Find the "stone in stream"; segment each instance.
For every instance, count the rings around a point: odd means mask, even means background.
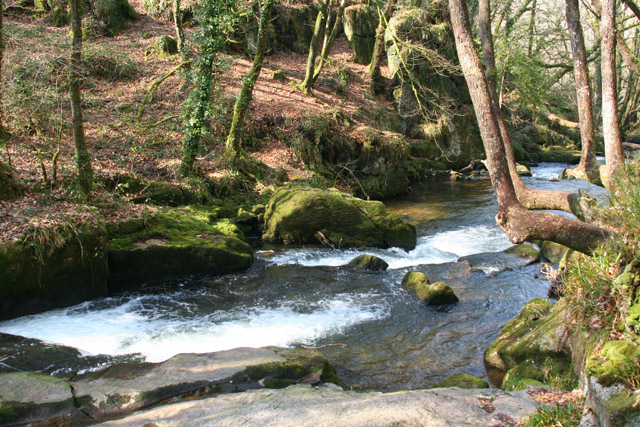
[[[442,282],[436,282],[431,284],[425,274],[417,271],[410,271],[403,277],[402,285],[415,291],[420,300],[431,306],[451,304],[460,301],[457,297],[450,286]]]
[[[549,241],[543,241],[541,245],[541,256],[549,261],[554,264],[559,264],[570,249],[567,247],[557,243]]]
[[[530,245],[526,244],[519,244],[500,252],[494,252],[482,253],[461,257],[457,261],[467,263],[473,270],[481,270],[486,274],[494,276],[506,271],[524,267],[539,261],[540,255],[537,249]]]
[[[265,210],[263,240],[270,242],[278,242],[302,244],[315,243],[331,244],[337,248],[360,247],[399,247],[408,251],[416,247],[416,231],[414,226],[406,222],[398,215],[387,211],[383,203],[376,201],[366,201],[333,190],[325,190],[302,186],[292,186],[288,188],[280,188],[272,196]]]
[[[346,265],[357,270],[371,272],[382,272],[387,271],[388,265],[385,261],[380,258],[373,255],[364,254],[354,258]]]
[[[540,405],[526,391],[510,392],[495,389],[473,390],[457,389],[417,390],[386,393],[345,391],[334,385],[329,384],[316,388],[306,385],[296,385],[280,390],[253,390],[162,406],[139,412],[121,419],[100,424],[105,426],[136,427],[147,425],[191,426],[195,425],[226,426],[250,425],[255,426],[279,425],[296,426],[380,426],[403,425],[439,427],[460,426],[513,426],[529,417]],[[490,411],[484,410],[489,406],[494,409]]]

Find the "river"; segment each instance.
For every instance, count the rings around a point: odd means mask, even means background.
[[[152,362],[162,361],[178,353],[216,351],[245,346],[306,346],[319,348],[335,366],[345,386],[358,390],[392,390],[426,388],[456,372],[464,372],[486,378],[482,355],[484,350],[497,336],[503,325],[518,313],[527,300],[547,295],[549,285],[541,276],[539,263],[514,271],[472,270],[456,261],[460,256],[503,250],[511,245],[495,224],[497,204],[489,182],[454,182],[430,181],[415,185],[408,197],[387,203],[388,208],[414,224],[418,231],[418,246],[409,253],[397,248],[341,251],[318,247],[264,246],[257,248],[255,264],[247,272],[224,276],[191,278],[138,292],[99,299],[71,307],[1,322],[0,331],[80,348],[86,354],[117,354],[139,353]],[[427,307],[399,284],[408,270],[422,271],[432,281],[446,281],[461,300],[457,304],[438,309]],[[544,164],[533,169],[534,176],[524,180],[530,187],[574,191],[581,188],[603,197],[603,191],[582,181],[549,182],[566,164]],[[340,267],[361,253],[375,254],[391,265],[386,273],[374,274],[351,271]]]

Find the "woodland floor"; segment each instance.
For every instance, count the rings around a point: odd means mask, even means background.
[[[41,182],[47,192],[30,192],[16,201],[0,203],[0,241],[12,240],[30,229],[66,222],[85,222],[97,217],[124,219],[141,213],[141,206],[114,206],[109,202],[114,195],[97,190],[95,196],[109,208],[92,208],[77,205],[78,195],[68,190],[68,186],[51,185],[53,154],[59,149],[56,184],[75,176],[69,100],[66,89],[67,67],[70,45],[69,28],[55,28],[46,20],[23,15],[5,16],[6,49],[2,76],[5,119],[11,137],[0,157],[15,168],[20,178],[32,185]],[[83,90],[83,101],[85,130],[95,173],[102,177],[129,174],[157,181],[176,183],[182,139],[182,105],[189,93],[183,76],[178,72],[160,84],[152,103],[145,108],[141,121],[137,120],[138,110],[151,83],[181,63],[179,54],[161,59],[144,55],[152,42],[161,35],[174,35],[173,23],[166,19],[156,19],[146,14],[141,0],[131,2],[140,17],[118,36],[93,38],[84,42],[85,57],[109,58],[120,66],[116,71],[123,78],[106,78],[99,76],[101,69],[88,70]],[[356,136],[363,125],[379,127],[380,120],[393,105],[382,97],[372,97],[367,90],[368,72],[366,66],[354,63],[344,35],[336,40],[330,59],[310,98],[294,88],[303,78],[307,56],[291,52],[274,52],[266,57],[245,126],[248,131],[261,126],[277,126],[285,140],[267,136],[250,153],[271,168],[283,167],[290,178],[308,178],[310,174],[287,145],[286,138],[300,123],[315,115],[343,114],[352,121],[347,131]],[[197,164],[204,176],[215,176],[221,172],[215,161],[221,151],[233,104],[242,79],[252,64],[250,59],[240,54],[227,54],[228,68],[220,80],[224,94],[219,102],[226,112],[212,126],[212,135],[203,143],[208,152]],[[292,81],[284,82],[272,79],[275,70],[282,70]],[[336,91],[338,79],[349,82]],[[104,66],[98,60],[90,65],[98,68]],[[23,100],[11,95],[21,90]],[[383,67],[383,75],[388,75],[388,69]]]

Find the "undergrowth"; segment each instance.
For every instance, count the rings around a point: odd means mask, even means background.
[[[588,338],[587,347],[593,355],[598,353],[606,341],[623,341],[637,344],[639,340],[640,326],[629,313],[640,305],[640,231],[637,226],[640,222],[640,163],[627,164],[627,170],[616,178],[617,191],[611,196],[611,204],[601,211],[603,222],[609,225],[614,231],[614,235],[590,256],[575,253],[568,261],[566,272],[563,277],[564,293],[569,303],[569,319],[574,326],[587,332]],[[624,363],[624,369],[609,374],[616,382],[626,385],[632,390],[640,389],[640,360],[635,363]]]
[[[540,407],[533,416],[529,418],[528,422],[521,427],[548,427],[552,426],[563,427],[576,427],[580,425],[582,414],[582,408],[574,403],[568,403],[564,405],[546,406]]]

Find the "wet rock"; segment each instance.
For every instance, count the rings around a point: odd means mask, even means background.
[[[415,291],[419,299],[429,305],[433,306],[451,304],[459,301],[454,293],[451,287],[442,282],[430,283],[427,277],[424,273],[414,271],[410,271],[403,277],[402,285]]]
[[[532,174],[530,170],[524,165],[520,164],[516,164],[516,172],[517,172],[519,176],[530,177],[532,176]]]
[[[43,242],[38,244],[28,241],[12,241],[0,243],[0,319],[6,319],[72,305],[91,299],[107,295],[107,283],[106,230],[100,226],[85,226],[74,229],[42,230]]]
[[[355,63],[368,65],[371,62],[375,40],[376,29],[378,24],[378,13],[375,7],[365,4],[357,4],[344,9],[344,32],[351,47]]]
[[[545,372],[544,378],[554,386],[560,388],[570,388],[574,386],[576,380],[572,364],[570,348],[565,338],[568,331],[564,321],[566,314],[566,305],[563,301],[552,305],[548,300],[537,298],[528,302],[523,308],[520,314],[505,325],[498,338],[484,353],[484,361],[493,384],[501,384],[505,373],[511,369],[521,364],[528,364],[541,372]],[[538,379],[535,374],[533,379]]]
[[[300,382],[312,383],[338,382],[333,369],[321,354],[308,350],[274,348],[240,348],[215,353],[201,354],[178,354],[165,362],[156,364],[146,363],[116,365],[100,372],[88,374],[74,379],[71,383],[81,410],[95,419],[102,419],[120,415],[170,399],[176,400],[204,396],[217,393],[242,391],[253,388],[279,388]]]
[[[569,248],[557,243],[549,241],[543,241],[541,247],[540,253],[542,257],[554,264],[559,264],[563,258],[569,250]]]
[[[540,257],[538,250],[532,246],[527,244],[519,244],[511,247],[501,252],[493,253],[483,253],[466,256],[459,258],[457,262],[464,262],[474,269],[481,270],[489,275],[496,275],[504,271],[516,269],[524,267],[539,261]]]
[[[253,253],[251,248],[244,240],[244,234],[238,227],[227,219],[211,220],[207,210],[190,209],[167,209],[159,211],[145,221],[142,229],[118,229],[113,232],[107,245],[109,268],[109,285],[111,290],[131,289],[173,278],[191,274],[220,274],[244,270],[253,263]]]
[[[81,370],[98,368],[105,365],[140,359],[139,355],[110,356],[104,355],[88,356],[81,353],[78,349],[61,345],[53,344],[36,339],[13,335],[0,333],[0,373],[15,372],[37,372],[62,376],[70,376]]]
[[[450,426],[512,426],[531,415],[539,405],[525,391],[508,393],[498,390],[481,390],[447,389],[406,391],[390,393],[371,392],[361,393],[346,391],[331,385],[318,388],[298,385],[281,390],[254,390],[243,393],[231,394],[155,408],[103,424],[107,426],[131,426],[139,427],[148,423],[177,426],[200,425],[232,426],[243,425],[284,425],[307,426],[330,425],[367,426],[416,425],[439,427]],[[486,411],[482,405],[490,405],[494,410]]]
[[[482,389],[489,388],[488,382],[480,378],[464,373],[457,373],[452,375],[446,379],[435,384],[432,388],[443,388],[456,387],[464,389]]]
[[[357,257],[351,260],[347,265],[352,268],[363,271],[374,272],[384,272],[388,268],[388,264],[382,259],[378,257],[371,255],[364,254]]]
[[[44,374],[21,372],[23,373],[8,373],[0,374],[0,426],[32,423],[38,425],[45,422],[50,425],[54,421],[64,417],[67,421],[88,418],[75,408],[72,390],[66,381]]]
[[[409,251],[416,246],[416,236],[415,227],[405,222],[398,215],[388,212],[381,202],[363,200],[343,194],[337,191],[325,190],[299,186],[288,188],[281,188],[274,193],[269,202],[265,214],[265,230],[262,239],[269,242],[300,243],[319,243],[318,236],[325,242],[338,248],[357,247],[399,247]]]

